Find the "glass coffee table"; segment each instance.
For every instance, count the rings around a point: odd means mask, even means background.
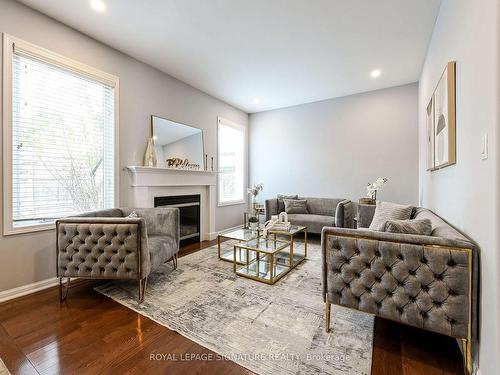
[[[218,241],[218,258],[224,261],[233,262],[236,258],[236,264],[247,264],[247,251],[237,251],[235,254],[233,246],[229,248],[225,249],[221,249],[221,239],[227,239],[236,241],[240,242],[244,242],[260,237],[260,230],[253,231],[250,229],[243,228],[235,230],[228,232],[219,234],[217,239]]]
[[[288,237],[290,245],[290,267],[294,267],[304,260],[307,256],[307,227],[303,226],[292,225],[288,231],[284,230],[268,230],[268,234],[274,235],[274,239],[277,239],[277,236],[284,236]],[[296,248],[294,248],[294,237],[301,233],[305,234],[304,235],[304,247],[303,251]]]
[[[246,262],[242,265],[233,260],[233,270],[237,275],[252,279],[272,285],[294,268],[292,260],[292,254],[289,242],[267,237],[259,236],[250,240],[243,242],[234,245],[233,254],[233,259],[238,259],[238,254],[245,254]]]

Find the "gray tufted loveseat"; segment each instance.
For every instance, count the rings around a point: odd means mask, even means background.
[[[139,302],[143,301],[148,275],[159,268],[162,264],[171,259],[177,267],[177,254],[179,250],[179,210],[175,208],[119,208],[90,212],[62,219],[56,221],[57,245],[57,277],[59,278],[60,300],[65,300],[71,278],[104,279],[130,279],[137,280],[138,284]],[[65,292],[63,294],[62,281],[63,277],[68,279]],[[128,217],[132,212],[136,213],[137,217]]]
[[[477,340],[478,331],[479,261],[479,250],[475,244],[430,210],[418,207],[412,217],[420,219],[427,218],[431,220],[433,230],[431,236],[425,236],[372,231],[365,229],[324,228],[322,232],[323,272],[323,294],[326,310],[326,327],[329,331],[331,304],[347,307],[413,326],[453,337],[461,341],[464,357],[464,367],[467,373],[472,373],[473,342]],[[358,224],[369,226],[375,206],[365,207],[360,206],[358,213]]]

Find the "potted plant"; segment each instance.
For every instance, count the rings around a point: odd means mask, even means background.
[[[259,221],[257,217],[255,216],[253,216],[248,219],[250,226],[251,230],[255,231],[256,229],[257,231]]]

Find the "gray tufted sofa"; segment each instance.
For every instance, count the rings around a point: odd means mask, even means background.
[[[137,280],[139,292],[139,302],[143,301],[148,275],[159,268],[162,264],[170,260],[177,266],[177,256],[179,249],[179,210],[175,208],[142,208],[136,209],[122,208],[90,212],[62,219],[56,221],[57,245],[57,275],[59,279],[60,293],[60,299],[65,300],[71,278],[104,279],[130,279]],[[62,281],[63,277],[68,279],[66,288],[63,294]],[[138,217],[128,217],[134,210]]]
[[[307,200],[307,204],[308,214],[288,214],[288,219],[292,224],[297,225],[306,226],[309,233],[315,233],[320,234],[323,226],[331,226],[353,228],[353,211],[352,202],[346,199],[324,198],[298,197]],[[278,199],[269,199],[265,201],[266,215],[266,220],[270,219],[272,215],[276,215],[280,213]]]
[[[424,236],[371,231],[366,229],[324,228],[322,234],[323,268],[323,297],[326,305],[326,323],[328,331],[330,324],[330,304],[340,305],[406,324],[453,337],[461,341],[464,355],[464,366],[468,374],[472,372],[472,343],[477,340],[478,331],[479,261],[479,250],[475,244],[430,210],[417,207],[412,218],[422,219],[427,218],[431,220],[433,230],[431,236]],[[358,212],[358,223],[362,226],[370,225],[375,206],[366,207],[360,206]]]

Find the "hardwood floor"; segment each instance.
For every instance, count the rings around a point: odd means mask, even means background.
[[[95,282],[74,283],[67,301],[59,304],[57,287],[11,301],[0,304],[0,356],[13,374],[122,374],[126,373],[171,374],[248,374],[252,373],[233,362],[203,359],[216,354],[209,350],[94,291]],[[398,375],[423,374],[463,374],[461,357],[458,347],[453,339],[380,319],[376,319],[372,371],[373,375],[393,374]],[[215,244],[213,241],[187,246],[181,250],[181,256]],[[183,361],[180,357],[184,352],[199,356],[199,360]],[[152,354],[174,357],[178,360],[150,360]]]

